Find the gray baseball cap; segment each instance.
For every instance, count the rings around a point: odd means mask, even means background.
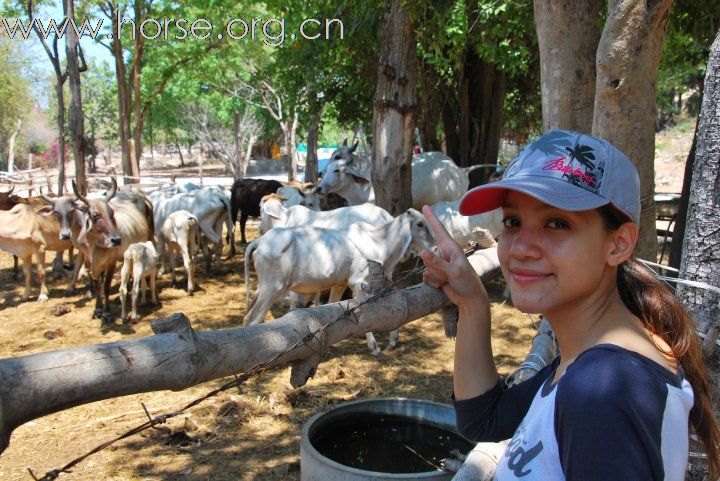
[[[609,204],[625,214],[638,225],[640,218],[640,185],[638,172],[628,157],[604,139],[572,131],[553,130],[547,132],[527,145],[509,164],[501,180],[473,188],[461,198],[459,209],[463,215],[473,215],[493,210],[501,206],[507,190],[519,191],[560,209],[571,211],[589,210]]]

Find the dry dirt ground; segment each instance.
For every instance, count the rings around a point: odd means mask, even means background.
[[[453,342],[445,338],[439,315],[431,315],[402,328],[400,347],[377,358],[370,355],[363,338],[348,340],[328,349],[315,377],[304,387],[293,391],[289,384],[289,368],[270,370],[248,382],[242,394],[231,390],[192,409],[188,422],[185,415],[168,423],[171,432],[149,431],[121,442],[87,460],[61,479],[105,479],[260,480],[299,479],[299,433],[303,423],[314,413],[336,403],[367,397],[408,397],[448,402],[451,386]],[[198,269],[201,291],[189,298],[181,288],[171,288],[169,275],[159,279],[161,305],[143,307],[137,324],[122,325],[118,320],[113,328],[102,328],[99,321],[90,319],[95,302],[80,295],[64,297],[65,280],[49,280],[50,299],[46,304],[18,302],[22,291],[11,278],[12,257],[3,253],[0,257],[0,357],[12,357],[65,348],[150,336],[149,320],[176,312],[185,312],[196,330],[240,328],[244,311],[243,248],[237,257],[223,262],[219,271],[207,276],[202,265]],[[154,413],[172,410],[222,384],[218,380],[178,392],[163,391],[101,401],[63,411],[23,425],[13,433],[9,447],[0,458],[0,480],[30,480],[27,467],[40,474],[57,467],[145,420],[141,401]],[[502,373],[510,373],[522,359],[534,334],[532,319],[500,301],[501,285],[492,288],[496,358]],[[57,317],[50,312],[56,306],[68,306],[71,312]],[[382,346],[387,342],[386,334],[376,335]],[[284,314],[278,306],[268,318]]]
[[[293,391],[289,384],[289,368],[272,369],[249,381],[241,393],[228,391],[192,409],[189,415],[171,420],[164,431],[146,431],[97,454],[58,479],[73,480],[298,480],[300,432],[303,423],[313,414],[336,403],[368,397],[408,397],[448,402],[452,387],[453,341],[445,338],[439,315],[432,315],[404,326],[399,347],[376,358],[370,355],[363,338],[344,341],[327,349],[315,377],[304,387]],[[240,328],[244,310],[242,248],[234,259],[223,261],[220,270],[208,276],[200,266],[198,270],[201,291],[189,298],[182,289],[171,287],[168,275],[159,279],[160,305],[141,308],[139,323],[102,328],[99,321],[90,319],[94,301],[79,295],[64,297],[65,280],[49,280],[50,300],[44,304],[19,301],[22,290],[11,277],[11,255],[0,252],[0,359],[59,349],[150,336],[149,320],[176,312],[185,312],[196,330]],[[58,467],[145,420],[141,401],[154,413],[171,411],[225,382],[220,379],[179,392],[164,391],[111,399],[69,409],[25,424],[14,431],[8,448],[0,457],[0,480],[31,480],[27,467],[39,475]],[[525,355],[535,331],[532,319],[504,302],[500,297],[501,283],[490,287],[492,300],[494,357],[502,374],[511,373]],[[680,191],[684,161],[693,134],[670,134],[658,139],[657,191]],[[71,312],[58,316],[52,314],[51,309],[66,305]],[[283,308],[275,308],[268,318],[282,316]],[[383,346],[388,338],[381,333],[377,338]],[[117,286],[111,296],[117,297]]]

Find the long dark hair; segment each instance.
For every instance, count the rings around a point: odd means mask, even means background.
[[[645,328],[665,341],[670,348],[670,353],[656,345],[659,350],[677,360],[682,367],[686,378],[692,387],[694,395],[694,404],[690,412],[690,421],[707,454],[711,472],[716,476],[720,473],[720,429],[714,413],[710,392],[711,388],[711,378],[703,356],[696,323],[692,316],[678,300],[668,285],[657,279],[651,270],[633,256],[618,266],[617,285],[623,303],[642,323]],[[598,209],[603,219],[606,231],[615,231],[629,219],[609,204]]]

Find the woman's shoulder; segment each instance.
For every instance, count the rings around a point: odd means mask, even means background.
[[[588,406],[603,406],[616,405],[629,406],[652,403],[663,404],[671,391],[692,397],[692,393],[680,369],[676,375],[655,361],[638,353],[613,344],[601,344],[583,352],[568,367],[565,373],[558,383],[558,399]]]

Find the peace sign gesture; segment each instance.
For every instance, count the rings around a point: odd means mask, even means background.
[[[425,249],[421,253],[421,257],[427,268],[423,276],[423,281],[432,287],[441,288],[451,302],[461,307],[473,304],[477,305],[478,301],[485,305],[489,303],[486,291],[479,277],[470,264],[462,250],[450,235],[437,217],[432,208],[426,205],[422,210],[424,216],[437,241],[438,249],[437,255]]]

